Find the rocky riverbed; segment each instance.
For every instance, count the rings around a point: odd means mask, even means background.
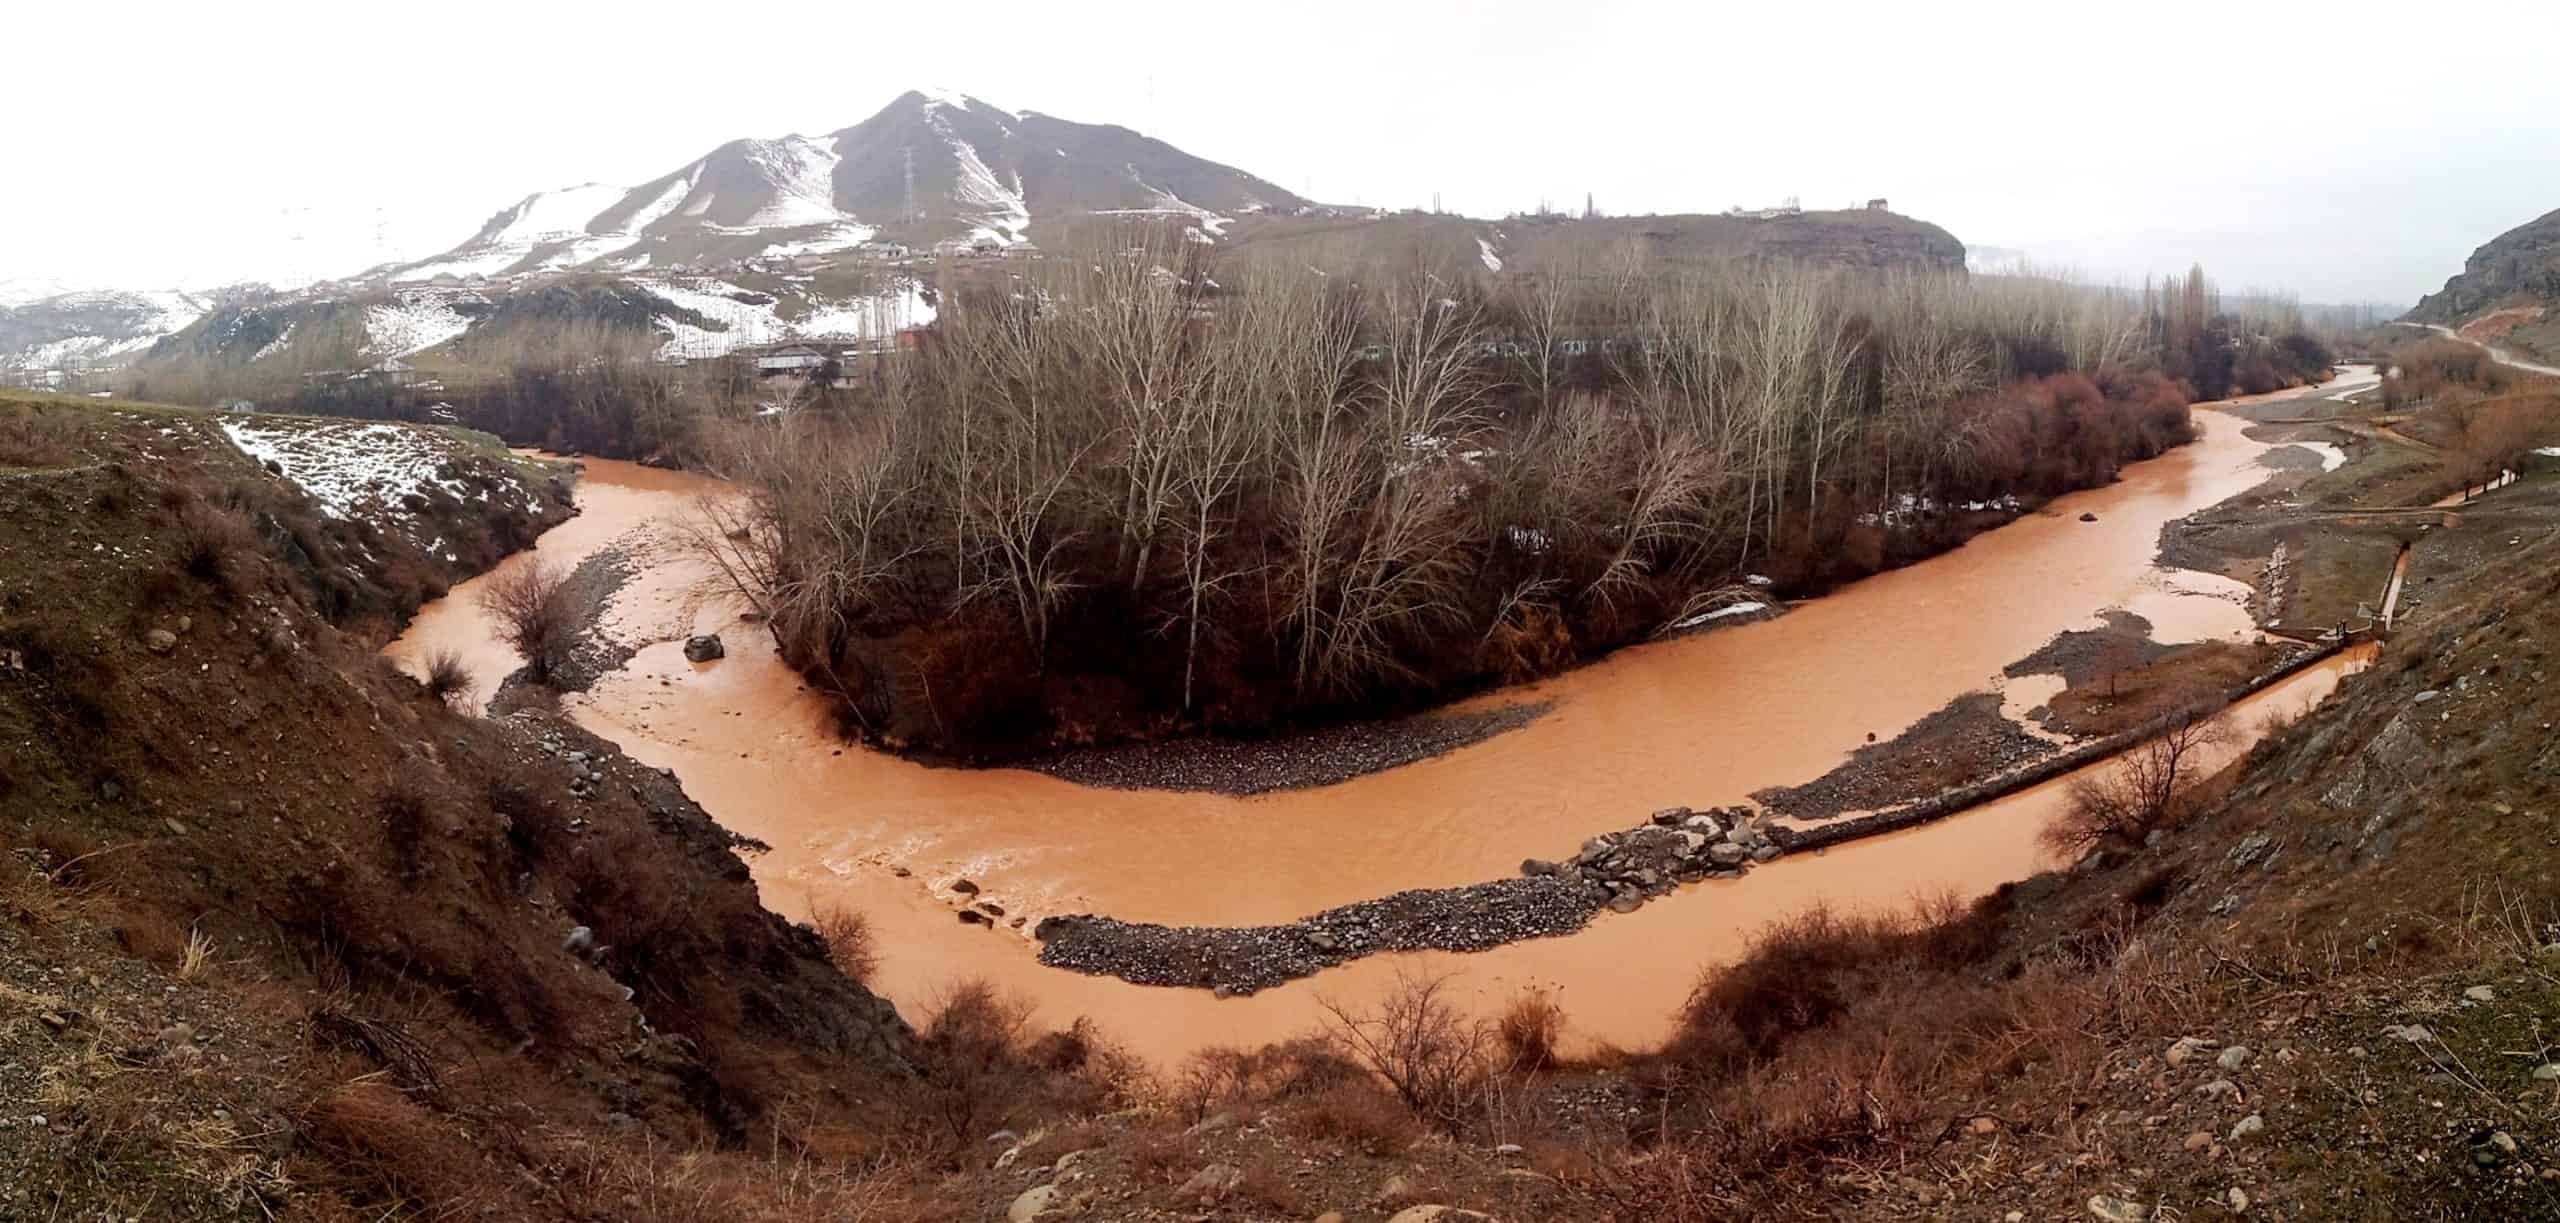
[[[1759,790],[1752,797],[1785,816],[1802,819],[1826,819],[1857,811],[1875,811],[1925,798],[1974,779],[1994,776],[2053,754],[2057,746],[2024,730],[2004,714],[1999,694],[1979,691],[1961,696],[1891,739],[1862,747],[1835,769],[1805,784]]]
[[[1738,876],[1785,851],[1742,807],[1699,812],[1681,806],[1659,812],[1645,825],[1592,838],[1571,858],[1524,861],[1520,877],[1455,888],[1418,889],[1331,909],[1286,925],[1246,927],[1174,927],[1088,915],[1050,917],[1035,927],[1043,964],[1145,984],[1211,989],[1222,996],[1250,994],[1372,953],[1415,950],[1478,951],[1525,939],[1574,933],[1604,909],[1625,914],[1688,883]]]
[[[1019,765],[1069,781],[1104,788],[1207,792],[1239,797],[1327,785],[1437,757],[1528,724],[1552,709],[1554,703],[1540,700],[1475,712],[1427,715],[1345,725],[1260,739],[1193,738],[1074,749],[1037,757]]]

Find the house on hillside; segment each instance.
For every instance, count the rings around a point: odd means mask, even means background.
[[[790,344],[771,349],[756,358],[758,375],[769,376],[792,374],[807,375],[824,366],[829,360],[828,354],[815,347],[804,344]]]

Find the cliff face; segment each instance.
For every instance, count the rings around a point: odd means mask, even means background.
[[[2463,321],[2484,310],[2502,304],[2560,304],[2560,211],[2554,211],[2505,233],[2477,249],[2466,262],[2463,272],[2449,279],[2442,290],[2423,299],[2407,316],[2410,321],[2451,325]]]

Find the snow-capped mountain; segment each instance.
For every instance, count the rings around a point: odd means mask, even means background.
[[[212,303],[203,295],[175,291],[83,291],[47,295],[14,302],[0,302],[0,371],[42,372],[73,371],[116,365],[143,351],[163,337],[186,328],[206,313]]]
[[[495,214],[472,239],[439,256],[386,271],[398,283],[572,268],[633,272],[741,258],[826,253],[881,239],[916,245],[945,241],[1005,245],[1023,242],[1034,220],[1079,213],[1156,212],[1212,218],[1246,212],[1289,212],[1307,202],[1276,185],[1117,126],[1088,124],[1006,109],[948,91],[910,91],[861,123],[826,135],[734,140],[656,180],[628,189],[593,184],[537,193]]]

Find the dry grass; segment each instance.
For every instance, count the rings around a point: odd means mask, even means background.
[[[70,408],[17,404],[0,404],[0,467],[32,468],[62,466],[77,462],[80,430]]]
[[[428,654],[421,683],[428,693],[440,700],[449,701],[459,694],[469,691],[475,679],[459,652],[449,649],[438,649]]]
[[[178,977],[183,980],[194,980],[203,977],[212,963],[213,941],[199,929],[190,929],[185,945],[176,967]]]

